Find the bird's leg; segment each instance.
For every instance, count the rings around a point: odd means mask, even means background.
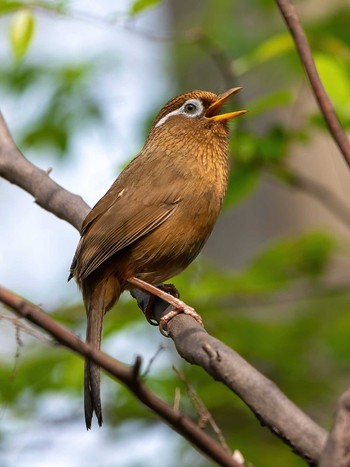
[[[140,279],[135,277],[130,277],[132,278],[127,279],[128,282],[136,287],[149,293],[156,296],[172,305],[177,308],[181,310],[186,308],[190,311],[194,311],[194,309],[183,302],[178,298],[163,290],[162,289],[167,287],[164,284],[159,288],[148,283]]]
[[[159,326],[160,330],[162,334],[167,335],[164,328],[169,321],[175,316],[180,313],[184,313],[189,315],[193,317],[199,324],[203,325],[202,319],[200,315],[191,307],[186,304],[178,298],[166,292],[160,288],[154,286],[142,280],[134,277],[128,279],[128,282],[134,286],[151,294],[158,297],[172,305],[175,309],[170,311],[160,319]],[[146,310],[149,315],[150,313],[147,309],[150,308],[148,303]],[[164,285],[161,287],[166,288],[166,284],[165,286]]]

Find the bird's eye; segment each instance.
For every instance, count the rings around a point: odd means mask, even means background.
[[[198,109],[197,105],[194,103],[187,103],[184,107],[184,111],[189,114],[194,114]]]

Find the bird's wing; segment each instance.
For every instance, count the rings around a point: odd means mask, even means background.
[[[143,200],[135,200],[132,191],[126,190],[126,193],[118,197],[118,190],[114,195],[114,201],[110,191],[99,201],[89,214],[84,222],[82,230],[82,236],[70,270],[81,279],[86,277],[110,257],[150,232],[167,220],[176,210],[180,198],[176,196],[171,197],[161,202],[157,194],[158,190],[154,188],[154,196],[147,196],[147,203]]]

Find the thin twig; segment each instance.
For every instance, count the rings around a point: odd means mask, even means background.
[[[146,377],[150,371],[153,364],[158,357],[165,348],[165,345],[162,343],[161,342],[157,350],[153,356],[150,359],[145,370],[142,374],[142,377],[145,378],[147,378]]]
[[[24,321],[20,317],[11,315],[5,312],[0,311],[0,320],[9,321],[16,329],[16,333],[18,328],[19,329],[27,334],[32,336],[43,343],[43,344],[52,346],[57,343],[50,338],[49,338],[42,332],[34,328]],[[17,343],[19,343],[17,339],[17,333],[16,338]]]
[[[341,152],[345,161],[350,169],[350,143],[338,119],[333,106],[326,92],[318,74],[309,44],[293,4],[290,0],[276,0],[276,3],[281,13],[292,36],[300,58],[310,82],[312,89],[320,110],[334,140]]]
[[[136,382],[139,380],[140,376],[140,371],[142,363],[142,359],[140,355],[137,355],[135,359],[134,363],[132,366],[132,377],[135,381]]]
[[[208,422],[213,430],[218,440],[221,445],[226,451],[232,455],[232,452],[227,443],[225,439],[221,430],[215,421],[212,415],[199,396],[192,385],[188,382],[183,372],[181,372],[174,364],[173,368],[179,378],[184,384],[187,390],[187,392],[199,417],[198,424],[203,430]]]
[[[181,392],[179,387],[177,385],[175,388],[175,392],[173,406],[174,410],[178,412],[180,411],[180,410]]]

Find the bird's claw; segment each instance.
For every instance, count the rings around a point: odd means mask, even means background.
[[[184,303],[182,303],[182,307],[176,308],[172,310],[167,313],[160,319],[159,324],[159,329],[162,335],[166,337],[169,337],[169,333],[166,328],[167,325],[169,321],[177,315],[181,313],[187,314],[188,315],[192,317],[202,326],[203,326],[203,321],[201,317],[195,310],[195,309],[189,306]]]

